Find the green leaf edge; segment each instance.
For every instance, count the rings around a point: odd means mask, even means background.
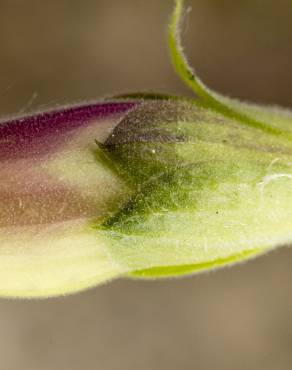
[[[277,136],[281,136],[288,137],[292,139],[292,135],[278,128],[274,127],[243,112],[246,104],[236,100],[221,95],[211,90],[202,82],[188,62],[183,50],[181,39],[181,35],[180,28],[182,21],[184,9],[184,0],[175,0],[175,6],[169,26],[169,46],[172,63],[177,74],[186,84],[194,92],[201,98],[208,108],[210,108],[228,117],[239,121],[244,124]],[[242,107],[239,111],[238,107]]]
[[[252,258],[269,251],[266,249],[258,248],[253,250],[248,251],[239,254],[233,255],[223,259],[218,259],[207,263],[191,264],[171,266],[159,266],[147,269],[134,271],[127,275],[130,277],[148,279],[165,278],[178,276],[185,275],[191,275],[199,272],[203,272],[208,270],[212,270],[225,267],[226,265],[230,266],[237,263],[240,263]]]

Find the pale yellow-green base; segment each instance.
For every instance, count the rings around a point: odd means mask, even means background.
[[[0,237],[0,297],[47,297],[68,294],[80,291],[99,284],[119,276],[123,272],[107,254],[101,241],[97,239],[95,231],[78,221],[45,227],[40,234],[32,228],[24,228],[22,233],[20,229],[7,231],[1,230]]]

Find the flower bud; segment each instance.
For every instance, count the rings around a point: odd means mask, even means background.
[[[0,122],[0,296],[40,297],[72,293],[120,276],[154,278],[193,273],[242,261],[292,241],[292,114],[287,110],[255,106],[222,96],[206,87],[190,67],[182,51],[179,29],[183,8],[183,0],[177,0],[169,30],[169,43],[173,64],[180,77],[198,95],[197,99],[184,98],[155,94],[134,94],[111,101],[62,109]]]

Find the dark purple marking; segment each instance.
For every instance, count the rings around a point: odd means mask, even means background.
[[[61,109],[53,111],[40,113],[26,117],[14,119],[8,121],[0,122],[0,160],[17,158],[21,158],[27,154],[37,153],[41,154],[46,146],[46,152],[54,141],[64,136],[64,134],[89,122],[95,119],[100,119],[124,113],[139,104],[134,102],[105,102]]]

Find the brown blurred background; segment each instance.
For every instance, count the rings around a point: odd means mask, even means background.
[[[75,370],[79,369],[124,370],[235,370],[276,370],[292,369],[292,249],[284,248],[244,265],[184,279],[150,282],[140,282],[121,280],[74,296],[40,301],[0,300],[0,370]],[[190,95],[174,74],[169,62],[166,44],[166,27],[173,4],[172,0],[53,0],[48,1],[26,0],[0,0],[0,107],[2,116],[67,103],[94,99],[115,93],[143,90],[158,90]],[[263,103],[274,103],[292,107],[292,75],[290,66],[292,62],[292,0],[187,0],[192,9],[183,32],[187,53],[203,79],[213,88],[230,95]]]

